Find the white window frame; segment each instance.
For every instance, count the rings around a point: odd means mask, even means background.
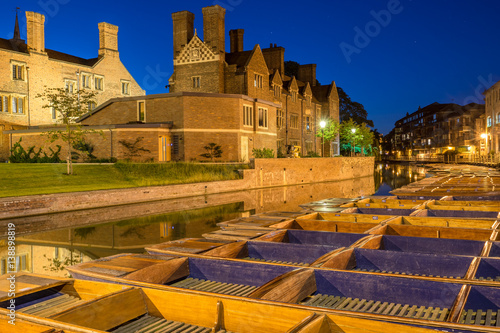
[[[81,73],[81,87],[84,88],[91,89],[92,87],[92,75],[89,73]],[[88,84],[85,84],[86,83]]]
[[[121,80],[121,89],[122,95],[130,96],[130,81],[125,80]],[[124,89],[125,88],[127,89]]]

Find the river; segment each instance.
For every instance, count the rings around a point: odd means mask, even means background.
[[[16,236],[16,270],[58,276],[68,276],[65,268],[70,265],[120,253],[143,253],[146,246],[186,237],[200,237],[204,233],[219,229],[217,223],[250,215],[274,210],[287,211],[300,211],[299,204],[335,197],[351,198],[372,195],[389,195],[389,191],[426,177],[426,169],[422,167],[393,164],[378,164],[375,168],[373,177],[344,181],[272,188],[221,194],[112,207],[28,217],[23,217],[23,222],[30,218],[38,230],[29,230]],[[8,252],[6,240],[0,240],[0,263],[1,275],[8,272],[7,262]]]

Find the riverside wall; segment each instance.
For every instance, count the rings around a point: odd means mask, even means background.
[[[279,159],[257,159],[253,161],[253,169],[242,170],[244,179],[223,181],[135,188],[93,191],[3,198],[0,199],[0,219],[18,218],[36,215],[98,208],[170,199],[192,197],[257,189],[347,180],[373,176],[374,164],[374,157],[337,157],[333,158]]]

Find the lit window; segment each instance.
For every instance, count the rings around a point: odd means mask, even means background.
[[[122,88],[122,94],[125,95],[130,95],[130,83],[128,82],[121,82]]]
[[[260,108],[258,109],[259,113],[259,127],[267,128],[268,126],[268,109],[262,108]]]
[[[200,88],[201,86],[201,77],[197,76],[196,77],[192,77],[193,84],[193,88]]]
[[[312,131],[311,124],[311,118],[310,116],[306,116],[305,119],[305,128],[307,132],[311,132]]]
[[[96,90],[101,90],[102,92],[103,88],[103,78],[101,77],[97,77],[97,75],[94,79],[94,86]]]
[[[491,127],[492,125],[492,119],[493,118],[489,117],[487,119],[487,127]]]
[[[146,113],[145,112],[145,103],[144,101],[140,101],[139,103],[138,101],[138,121],[140,122],[144,122],[145,120]]]
[[[244,106],[243,109],[243,125],[248,126],[253,126],[253,107],[251,106]]]

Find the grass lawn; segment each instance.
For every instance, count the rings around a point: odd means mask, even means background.
[[[117,163],[113,165],[95,165],[77,164],[73,165],[74,174],[70,176],[66,175],[66,164],[17,164],[5,163],[0,165],[0,197],[5,197],[70,192],[150,186],[224,180],[240,179],[237,169],[249,168],[245,165],[209,165],[186,163],[153,164]]]

